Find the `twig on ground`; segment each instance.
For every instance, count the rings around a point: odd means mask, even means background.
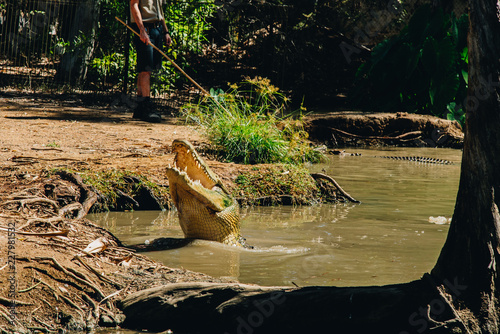
[[[29,291],[37,287],[37,286],[41,284],[41,280],[39,280],[39,282],[35,284],[28,288],[21,290],[16,291],[19,293],[24,293]]]
[[[64,229],[64,230],[49,232],[42,233],[32,232],[16,231],[12,231],[7,228],[3,227],[0,227],[0,231],[10,232],[21,235],[32,236],[46,237],[63,236],[67,236],[69,232],[69,230]]]
[[[34,305],[34,304],[17,300],[10,299],[2,297],[0,297],[0,304],[4,305],[9,306],[13,304],[23,306],[30,306]]]

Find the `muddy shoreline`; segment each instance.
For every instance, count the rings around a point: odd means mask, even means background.
[[[202,135],[178,118],[168,116],[162,124],[150,124],[133,120],[129,111],[122,103],[109,102],[89,106],[76,96],[61,100],[22,94],[18,95],[0,95],[1,124],[0,133],[0,226],[0,242],[2,253],[0,267],[0,330],[6,332],[56,332],[62,329],[87,331],[100,327],[118,327],[125,318],[117,303],[127,296],[147,288],[157,287],[172,283],[236,283],[181,269],[168,268],[125,247],[112,234],[88,221],[85,216],[102,196],[74,174],[62,171],[128,172],[143,176],[161,189],[167,189],[168,183],[163,169],[173,158],[168,147],[174,138],[185,138],[201,149],[206,143]],[[330,148],[349,146],[375,145],[442,146],[459,148],[464,137],[454,123],[429,117],[405,114],[383,115],[366,115],[351,112],[310,115],[308,121],[311,139]],[[209,160],[210,166],[231,187],[236,187],[235,180],[248,167]],[[137,204],[155,202],[168,207],[168,194],[163,197],[145,187],[150,196]],[[257,198],[264,198],[261,204],[287,204],[258,193]],[[123,200],[138,201],[132,194],[123,193]],[[288,199],[291,194],[281,194],[281,199]],[[336,193],[330,188],[330,195]]]

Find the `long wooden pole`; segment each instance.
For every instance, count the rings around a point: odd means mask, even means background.
[[[179,66],[169,57],[161,50],[156,46],[152,43],[150,41],[148,45],[150,45],[151,46],[170,62],[175,68],[194,84],[201,91],[202,91],[204,95],[211,96],[209,92],[207,91],[202,87],[192,78]],[[115,16],[115,19],[119,21],[136,35],[140,37],[139,33],[138,33],[123,21],[119,18]]]

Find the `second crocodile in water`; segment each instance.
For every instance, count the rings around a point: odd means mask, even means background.
[[[421,163],[438,164],[442,164],[446,165],[454,163],[448,160],[428,157],[414,156],[371,156],[377,158],[382,158],[394,160],[400,160],[417,162]],[[352,153],[346,152],[342,150],[335,149],[330,152],[335,155],[356,156],[361,156],[361,153]]]

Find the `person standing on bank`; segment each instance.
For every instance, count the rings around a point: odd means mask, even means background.
[[[161,122],[161,115],[155,111],[154,105],[150,97],[150,88],[151,72],[161,69],[162,55],[149,44],[150,42],[160,49],[164,43],[167,48],[171,44],[171,40],[165,20],[162,7],[166,0],[130,0],[131,23],[141,36],[134,36],[134,43],[137,53],[137,70],[138,74],[137,81],[137,105],[134,111],[133,118],[135,118],[150,122]]]

